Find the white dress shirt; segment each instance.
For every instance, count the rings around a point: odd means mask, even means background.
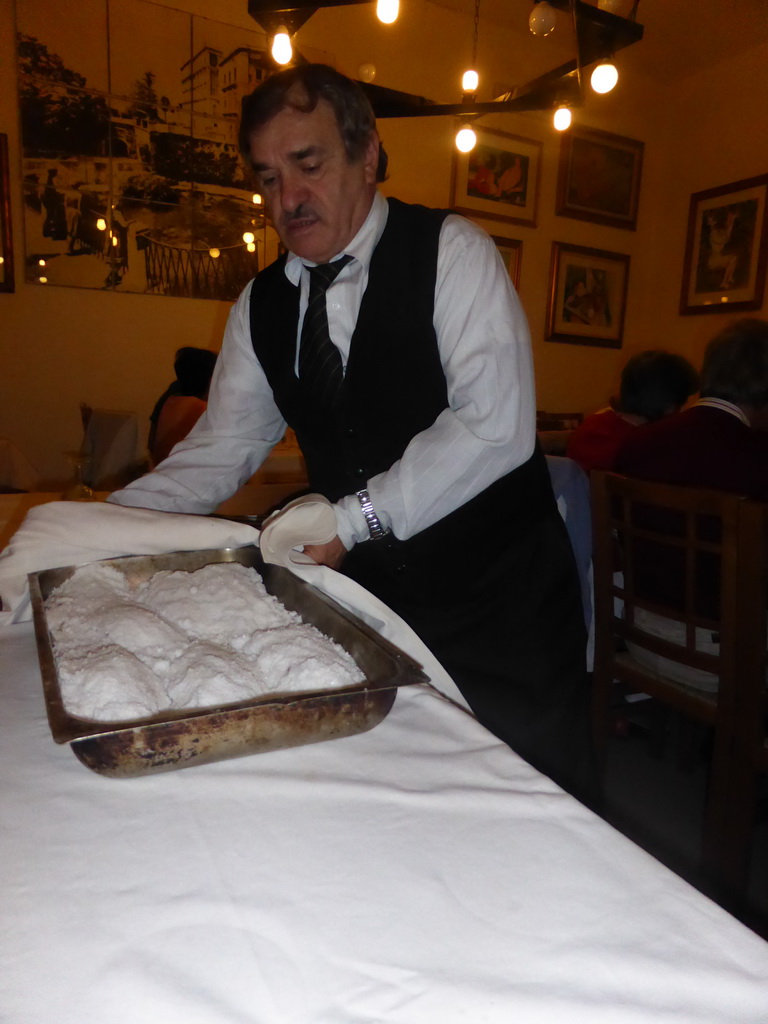
[[[436,522],[529,458],[535,444],[535,398],[530,337],[526,316],[493,241],[481,228],[461,217],[449,215],[442,225],[439,242],[433,321],[446,380],[449,405],[428,428],[415,436],[397,463],[368,481],[367,488],[382,525],[404,540]],[[231,309],[206,411],[188,436],[157,469],[109,497],[117,503],[169,511],[202,513],[212,511],[256,471],[287,428],[252,346],[249,315],[250,283]],[[385,228],[388,212],[386,200],[377,192],[365,223],[344,252],[354,257],[329,288],[326,296],[330,336],[346,363],[374,249]],[[340,538],[347,548],[368,538],[368,528],[355,493],[334,505]],[[301,288],[296,354],[309,286],[309,274],[300,257],[288,254],[285,275]]]

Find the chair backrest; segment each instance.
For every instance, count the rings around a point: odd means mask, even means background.
[[[122,486],[141,473],[141,463],[138,451],[139,431],[137,413],[130,411],[91,408],[87,407],[88,413],[81,450],[81,454],[90,460],[85,482],[94,489],[109,490]]]
[[[768,773],[768,698],[766,692],[768,673],[768,505],[746,500],[739,508],[738,657],[738,684],[735,697],[733,737],[724,829],[730,838],[721,858],[721,870],[726,894],[737,901],[736,906],[740,908],[748,887],[752,847],[758,799],[758,780],[762,774]]]
[[[537,410],[536,416],[537,418],[536,429],[542,431],[547,431],[570,430],[575,429],[583,421],[584,415],[582,412],[549,412]]]
[[[719,884],[728,841],[727,817],[738,678],[740,560],[738,554],[740,511],[746,499],[725,493],[642,481],[595,470],[591,475],[593,528],[594,605],[595,613],[594,717],[596,745],[603,764],[612,682],[616,680],[714,728],[714,734],[702,847],[704,870]]]
[[[569,458],[547,455],[546,460],[554,493],[560,514],[564,521],[574,553],[579,576],[585,621],[588,631],[592,624],[592,592],[591,575],[592,553],[592,535],[589,479],[579,465]],[[588,657],[588,671],[593,667]]]
[[[598,471],[592,475],[593,537],[595,589],[595,614],[598,627],[596,658],[611,657],[623,645],[716,677],[716,682],[704,688],[720,692],[719,700],[705,702],[712,705],[731,698],[727,690],[734,678],[737,629],[737,543],[739,510],[745,499],[721,492],[642,481]],[[682,709],[709,719],[714,715],[681,699]],[[658,629],[658,619],[669,625],[669,629]],[[719,652],[709,649],[719,643]]]
[[[739,662],[738,669],[741,681],[737,704],[740,738],[750,749],[750,759],[765,771],[768,770],[768,722],[766,715],[768,700],[766,685],[768,672],[768,504],[745,500],[739,511],[739,602],[738,617],[739,639]]]

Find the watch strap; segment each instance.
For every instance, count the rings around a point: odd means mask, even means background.
[[[370,539],[374,540],[386,536],[389,532],[382,525],[372,503],[367,489],[362,489],[356,493],[363,514],[366,520],[368,526]]]

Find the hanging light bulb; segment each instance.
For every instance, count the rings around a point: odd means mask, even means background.
[[[96,224],[96,229],[102,231],[106,230],[107,225],[106,224],[106,220],[103,218],[98,218]]]
[[[247,244],[255,242],[255,236],[253,232],[247,231],[244,232],[242,237],[244,242]]]
[[[377,0],[377,17],[382,23],[389,24],[394,23],[397,19],[399,12],[399,0]]]
[[[599,94],[605,94],[611,91],[617,83],[618,79],[618,72],[614,64],[608,60],[597,65],[594,69],[591,76],[590,81],[592,89]]]
[[[475,93],[478,87],[479,81],[479,77],[477,71],[473,70],[468,70],[464,72],[462,79],[462,91],[465,93]]]
[[[209,249],[209,255],[212,259],[216,259],[220,257],[221,253],[219,248],[214,247],[214,248]]]
[[[529,17],[529,29],[535,35],[544,37],[548,35],[556,28],[556,11],[544,0],[539,0],[535,5]]]
[[[248,242],[246,247],[248,252],[252,252],[251,253],[256,251],[256,245],[255,241],[250,241],[252,242]]]
[[[559,106],[555,112],[553,122],[554,128],[559,131],[565,131],[570,127],[572,119],[571,110],[565,106]]]
[[[273,38],[271,51],[274,61],[281,65],[286,65],[291,61],[293,54],[290,38],[286,27],[281,25],[278,28]]]
[[[477,142],[476,134],[472,128],[466,127],[459,129],[455,138],[456,147],[460,152],[467,153],[474,149]]]
[[[375,65],[369,62],[366,62],[359,65],[358,72],[361,82],[370,83],[374,81],[376,74],[376,69]]]
[[[252,197],[252,202],[256,205],[262,205],[262,196],[256,192]]]

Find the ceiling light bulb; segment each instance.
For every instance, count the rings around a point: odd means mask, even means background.
[[[96,224],[97,230],[103,231],[107,228],[106,222],[104,218],[98,218]]]
[[[47,283],[48,281],[47,277],[43,276],[42,276],[38,278],[39,282],[43,284]]]
[[[262,197],[260,194],[257,193],[253,194],[252,199],[253,203],[257,205],[261,205],[262,203]]]
[[[474,149],[477,142],[476,134],[472,128],[464,127],[457,132],[455,139],[455,143],[457,148],[460,152],[467,153]]]
[[[570,108],[561,105],[555,112],[553,121],[554,127],[557,131],[562,131],[566,130],[570,127],[572,118]]]
[[[618,72],[615,66],[611,62],[599,63],[594,69],[590,80],[592,89],[596,92],[602,94],[610,92],[615,86],[618,80]]]
[[[462,91],[465,93],[473,93],[478,89],[479,79],[478,73],[474,70],[468,70],[464,72],[462,79]]]
[[[273,59],[280,65],[286,65],[292,60],[293,53],[289,35],[287,30],[284,26],[280,26],[276,32],[273,39],[271,51]]]
[[[252,241],[247,243],[247,251],[250,252],[255,252],[256,248],[256,244],[255,241]]]
[[[386,24],[390,24],[396,21],[399,13],[399,0],[377,0],[377,16],[380,21]]]
[[[209,256],[214,259],[219,258],[221,254],[219,248],[213,248],[209,249]]]
[[[535,5],[529,17],[529,29],[534,35],[541,36],[547,36],[556,28],[556,11],[544,0],[539,1]]]
[[[247,244],[255,242],[255,236],[253,232],[247,231],[244,232],[242,237],[244,242]]]
[[[362,63],[358,69],[360,80],[366,83],[371,83],[375,79],[376,73],[376,67],[371,63]]]

